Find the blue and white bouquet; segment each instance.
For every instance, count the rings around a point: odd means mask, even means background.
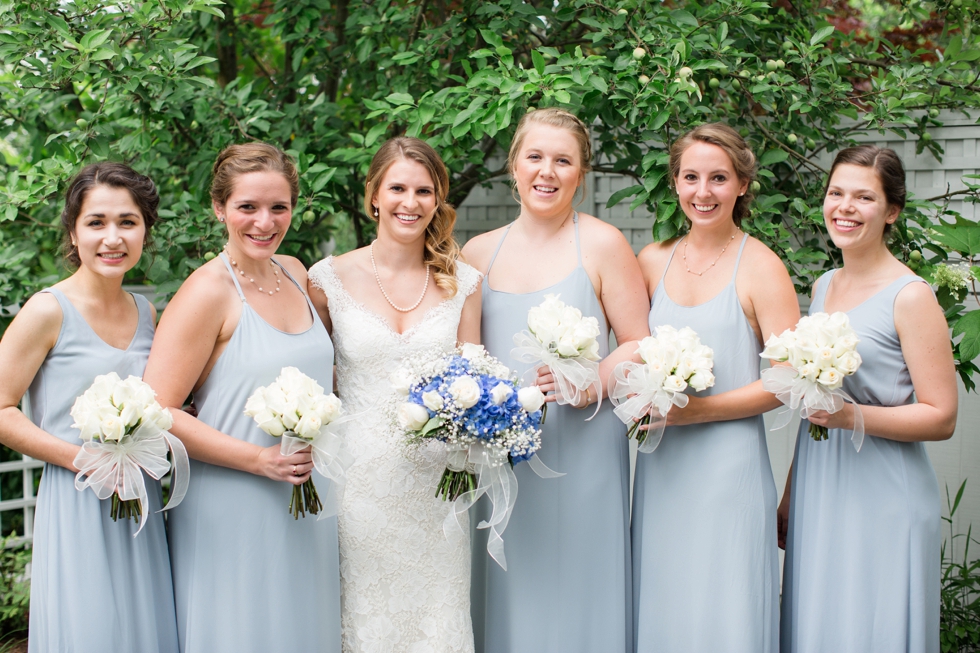
[[[481,345],[465,344],[450,353],[434,359],[412,358],[391,377],[392,386],[406,399],[398,408],[398,423],[410,442],[416,444],[431,440],[445,443],[447,450],[447,465],[436,490],[436,496],[455,502],[444,526],[448,534],[457,518],[486,493],[493,504],[493,514],[489,520],[481,522],[477,528],[491,528],[488,552],[506,569],[501,536],[516,500],[517,482],[511,467],[522,461],[528,461],[539,475],[556,476],[534,457],[541,447],[540,424],[545,395],[535,386],[520,388],[517,377],[510,369],[488,354]]]

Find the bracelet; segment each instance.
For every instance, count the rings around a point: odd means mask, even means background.
[[[592,403],[591,394],[592,390],[592,386],[591,385],[587,387],[586,407]]]

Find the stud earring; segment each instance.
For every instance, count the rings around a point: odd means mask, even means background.
[[[225,221],[224,217],[223,216],[219,216],[218,218],[219,222],[224,223]]]
[[[374,218],[378,218],[379,216],[379,210],[377,206],[373,206],[373,216]]]

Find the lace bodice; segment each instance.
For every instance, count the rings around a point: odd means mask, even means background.
[[[444,448],[436,443],[420,448],[409,447],[395,426],[395,410],[399,400],[388,379],[407,357],[430,352],[434,356],[454,348],[462,308],[467,296],[476,290],[482,275],[464,262],[457,265],[458,293],[427,310],[420,322],[401,334],[393,330],[387,320],[366,308],[345,290],[328,257],[309,270],[309,281],[327,295],[337,367],[337,390],[348,412],[365,414],[348,433],[348,447],[355,460],[348,471],[348,483],[339,518],[341,567],[343,644],[345,653],[414,653],[473,652],[473,639],[469,608],[470,558],[468,533],[460,532],[448,540],[441,527],[450,505],[433,496],[446,462]]]

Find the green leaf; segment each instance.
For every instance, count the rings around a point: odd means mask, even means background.
[[[405,93],[393,93],[384,98],[390,103],[397,106],[402,105],[414,105],[415,101],[411,94]]]
[[[436,416],[429,419],[429,420],[423,427],[420,432],[420,436],[424,437],[430,432],[441,427],[444,424],[445,420],[440,417]]]
[[[980,310],[976,310],[966,313],[964,316],[957,320],[953,328],[953,337],[963,334],[963,338],[959,344],[959,348],[960,360],[967,361],[971,361],[980,356]]]
[[[541,53],[536,50],[532,50],[531,54],[534,67],[538,74],[543,76],[545,68],[546,63],[544,58]]]
[[[98,48],[101,45],[111,36],[111,30],[105,29],[100,30],[94,30],[87,33],[80,39],[79,44],[83,50],[90,50]]]
[[[110,48],[102,48],[93,53],[89,58],[89,60],[94,62],[112,59],[117,56],[116,52]]]
[[[760,159],[759,164],[761,166],[768,166],[785,161],[789,158],[789,154],[785,150],[779,149],[771,149],[764,153]]]
[[[834,33],[835,28],[832,24],[819,29],[816,33],[814,33],[810,40],[810,45],[815,46],[827,39],[830,35]]]
[[[644,190],[643,186],[639,185],[634,185],[627,188],[614,192],[607,202],[606,207],[610,208],[614,206],[624,199],[632,196]]]
[[[932,227],[936,241],[965,256],[971,256],[980,254],[980,225],[958,215],[954,224],[940,222]]]
[[[682,9],[678,9],[670,12],[670,16],[675,23],[679,25],[687,25],[695,28],[699,27],[699,21],[689,12]]]
[[[486,43],[494,47],[503,47],[503,40],[497,33],[489,29],[481,29],[479,31]]]
[[[364,143],[365,147],[369,147],[375,143],[381,135],[382,136],[387,131],[388,125],[387,123],[379,123],[371,128],[366,135]]]

